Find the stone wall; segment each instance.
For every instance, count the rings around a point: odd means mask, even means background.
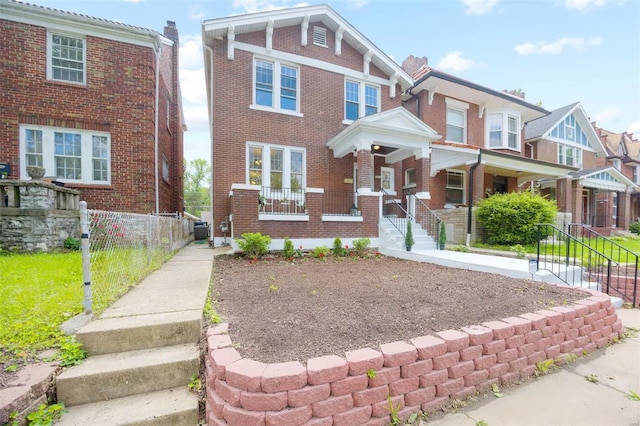
[[[493,384],[507,384],[534,374],[538,362],[549,359],[558,364],[570,361],[607,345],[615,338],[623,335],[623,327],[608,296],[593,291],[593,296],[569,306],[557,307],[454,330],[447,330],[431,335],[380,345],[379,350],[367,348],[347,352],[345,357],[330,355],[307,360],[306,366],[297,361],[267,364],[242,357],[233,346],[224,323],[211,328],[207,332],[208,351],[205,359],[207,380],[206,419],[209,425],[280,425],[284,424],[343,425],[386,425],[390,423],[389,399],[398,410],[401,418],[418,411],[432,412],[443,408],[451,398],[462,399],[470,395],[490,391]]]
[[[48,251],[63,247],[65,239],[70,237],[79,238],[80,234],[79,191],[62,187],[42,181],[4,180],[0,182],[0,248],[7,251],[18,252],[27,252]]]

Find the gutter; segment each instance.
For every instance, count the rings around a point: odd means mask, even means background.
[[[474,178],[475,170],[481,163],[482,151],[478,152],[477,162],[470,166],[469,173],[469,180],[468,203],[467,231],[466,246],[469,247],[470,245],[471,234],[472,226],[472,206],[473,198]]]

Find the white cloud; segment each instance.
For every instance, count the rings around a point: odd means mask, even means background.
[[[201,35],[182,35],[180,41],[179,58],[181,73],[183,69],[194,69],[201,68],[203,60],[202,41]]]
[[[635,138],[638,139],[638,136],[640,136],[640,121],[636,121],[632,123],[631,123],[627,130],[628,133],[633,133]]]
[[[246,13],[252,13],[275,10],[292,7],[307,6],[309,3],[303,2],[291,5],[289,0],[233,0],[232,5],[233,9],[242,9]]]
[[[188,132],[207,131],[209,130],[208,113],[208,108],[206,104],[202,105],[195,105],[183,104],[183,112],[187,126]]]
[[[367,5],[369,1],[370,0],[347,0],[347,2],[350,8],[355,9],[361,8]]]
[[[206,104],[206,90],[204,68],[202,68],[195,70],[180,69],[180,84],[183,102],[197,104]]]
[[[462,0],[465,7],[465,14],[470,15],[481,15],[490,12],[493,8],[498,2],[498,0]]]
[[[600,46],[603,40],[599,37],[593,37],[589,40],[579,37],[563,37],[551,43],[543,42],[535,42],[537,43],[528,42],[521,44],[515,46],[515,51],[521,55],[540,54],[560,54],[567,47],[572,47],[577,51],[583,51],[590,47]]]
[[[470,59],[466,59],[462,58],[463,52],[457,51],[448,52],[447,55],[438,62],[437,68],[443,70],[449,70],[458,72],[467,70],[471,68],[476,65],[475,61]]]
[[[206,17],[207,15],[200,5],[194,5],[189,8],[189,15],[191,19],[196,20],[200,20]]]
[[[607,3],[607,0],[565,0],[565,7],[568,9],[574,9],[583,12],[589,11],[603,6]]]

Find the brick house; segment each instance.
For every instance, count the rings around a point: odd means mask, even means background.
[[[562,222],[581,217],[599,191],[629,193],[634,184],[613,169],[600,170],[596,159],[605,157],[605,150],[579,103],[552,112],[524,100],[524,95],[493,90],[429,67],[425,58],[410,57],[399,67],[328,6],[312,6],[203,21],[205,64],[212,134],[214,245],[219,245],[226,236],[238,237],[245,232],[261,232],[274,238],[273,248],[281,247],[284,236],[305,247],[330,244],[337,235],[345,239],[369,237],[375,246],[386,246],[384,223],[409,215],[433,237],[437,232],[432,224],[441,218],[446,223],[449,243],[468,243],[482,237],[468,206],[494,193],[536,189],[557,200]],[[223,223],[228,229],[223,234],[218,227]],[[591,198],[582,205],[585,191]],[[596,226],[592,220],[581,222]]]
[[[179,37],[175,23],[168,21],[163,33],[111,21],[10,0],[0,0],[0,26],[3,38],[3,51],[0,60],[2,70],[0,116],[0,162],[10,166],[9,179],[27,179],[27,165],[44,166],[47,177],[79,191],[91,209],[142,213],[183,211],[183,134],[185,127],[182,114],[178,72]]]

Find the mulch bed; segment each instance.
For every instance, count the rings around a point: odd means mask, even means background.
[[[368,347],[376,348],[381,344],[400,340],[408,341],[412,338],[504,318],[568,303],[591,296],[586,292],[574,288],[506,277],[501,275],[464,270],[376,255],[360,258],[329,258],[318,259],[307,257],[291,261],[273,256],[253,263],[243,257],[227,255],[214,258],[214,306],[224,322],[228,322],[231,340],[242,356],[264,362],[305,361],[309,358],[327,355],[344,355],[346,351]]]

